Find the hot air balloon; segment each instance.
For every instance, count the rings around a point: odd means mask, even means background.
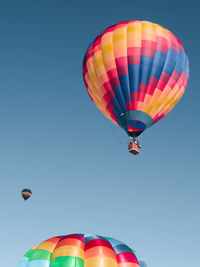
[[[28,251],[20,261],[17,267],[24,267],[28,266],[33,267],[61,267],[65,266],[66,267],[111,267],[139,267],[139,263],[134,250],[133,250],[123,243],[119,241],[112,238],[89,234],[70,234],[51,238],[45,241]]]
[[[142,260],[143,261],[139,261],[139,263],[140,267],[147,267],[147,266],[146,262]]]
[[[126,21],[109,27],[96,37],[94,41],[90,44],[86,52],[83,62],[83,74],[85,85],[89,95],[94,103],[106,117],[125,130],[128,135],[131,139],[129,146],[129,151],[134,154],[140,153],[140,147],[136,138],[146,129],[154,124],[170,112],[182,96],[185,90],[189,76],[189,61],[183,46],[181,42],[168,30],[156,24],[145,21]]]
[[[25,201],[31,197],[32,195],[32,191],[29,189],[23,189],[21,192],[21,194],[23,198]]]

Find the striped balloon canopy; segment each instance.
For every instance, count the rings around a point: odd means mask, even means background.
[[[85,234],[70,234],[51,238],[34,247],[26,253],[19,263],[17,267],[139,267],[139,263],[134,250],[128,247],[128,246],[121,242],[112,238],[97,235]]]
[[[89,95],[96,106],[101,110],[104,115],[124,129],[130,137],[138,137],[144,130],[163,118],[166,114],[170,112],[182,96],[186,87],[189,75],[189,64],[187,55],[181,42],[168,30],[156,24],[145,21],[127,21],[112,26],[108,28],[96,37],[94,41],[89,45],[83,61],[83,71],[84,81]]]

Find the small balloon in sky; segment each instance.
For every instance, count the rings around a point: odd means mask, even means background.
[[[122,22],[107,28],[97,36],[87,49],[83,62],[83,78],[89,95],[93,102],[106,117],[126,131],[131,141],[128,148],[129,152],[137,155],[140,151],[140,146],[136,138],[146,130],[168,114],[172,110],[184,93],[189,77],[189,59],[181,42],[173,33],[157,24],[146,21],[139,21],[135,20]],[[172,134],[175,129],[169,129]]]
[[[32,191],[29,189],[23,189],[21,192],[21,194],[23,198],[25,201],[31,197],[32,195]]]

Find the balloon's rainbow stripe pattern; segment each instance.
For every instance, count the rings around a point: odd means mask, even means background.
[[[85,235],[81,234],[70,234],[72,235],[61,236],[55,237],[47,240],[30,250],[26,253],[19,263],[17,267],[55,267],[59,266],[68,267],[140,267],[134,250],[130,249],[127,245],[117,240],[111,238],[88,234]]]
[[[147,128],[165,116],[176,104],[182,96],[186,87],[189,75],[189,64],[187,55],[181,42],[168,30],[156,24],[145,21],[129,21],[117,24],[106,29],[105,31],[98,35],[88,48],[83,61],[83,73],[85,85],[92,100],[105,116],[125,129],[129,135],[137,136]]]

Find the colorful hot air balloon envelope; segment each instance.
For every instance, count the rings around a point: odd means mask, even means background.
[[[166,114],[170,112],[182,96],[186,87],[189,75],[189,64],[187,55],[181,42],[168,30],[156,24],[145,21],[126,21],[110,27],[97,36],[95,40],[90,44],[86,52],[83,62],[83,71],[84,81],[89,95],[96,106],[101,110],[104,115],[124,129],[130,137],[135,138],[141,134],[144,130],[163,118]]]
[[[123,243],[119,241],[112,238],[105,237],[97,235],[85,234],[69,234],[71,235],[60,236],[49,239],[36,246],[27,252],[21,260],[18,265],[18,267],[139,267],[139,263],[134,250],[133,250]]]
[[[29,189],[23,189],[21,192],[21,194],[23,198],[25,201],[31,197],[32,195],[32,191]]]

